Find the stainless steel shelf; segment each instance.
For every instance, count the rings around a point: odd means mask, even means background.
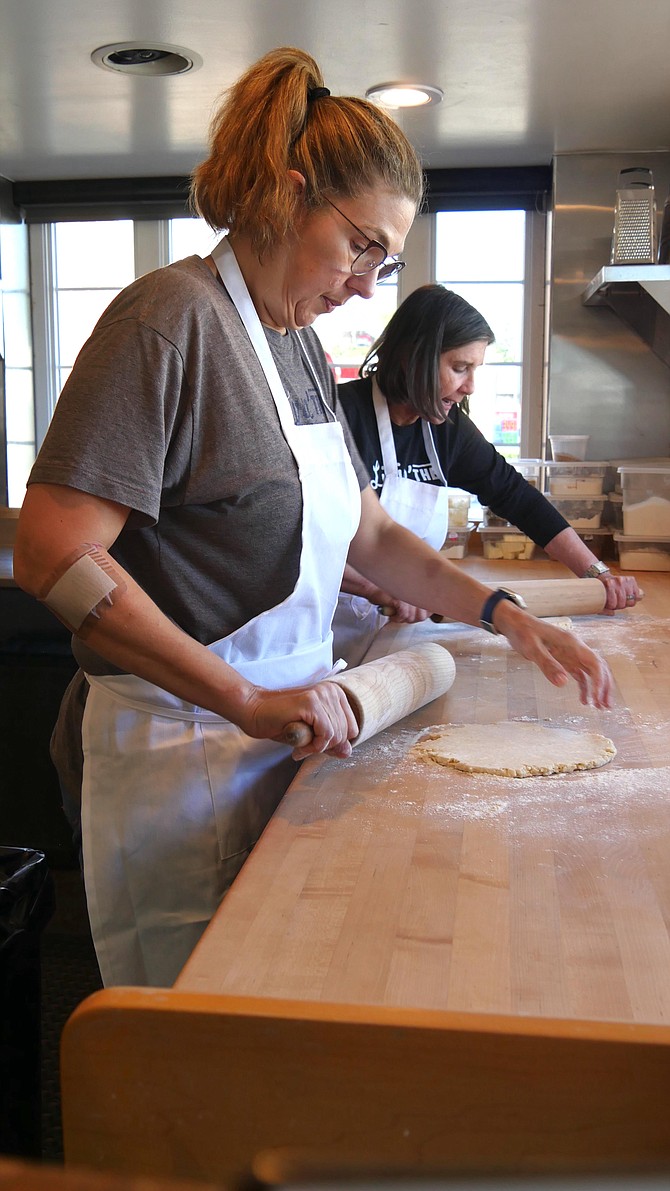
[[[670,368],[670,265],[624,265],[618,264],[603,267],[595,276],[583,292],[582,303],[587,306],[608,308],[638,335],[665,364]]]
[[[670,265],[632,264],[605,265],[589,283],[583,292],[582,301],[584,305],[610,305],[618,293],[630,292],[631,287],[638,286],[645,290],[660,305],[670,313]]]

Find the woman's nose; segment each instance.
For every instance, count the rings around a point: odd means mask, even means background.
[[[347,284],[358,295],[364,298],[371,298],[375,292],[378,276],[378,270],[374,269],[365,273],[357,275],[352,274]]]

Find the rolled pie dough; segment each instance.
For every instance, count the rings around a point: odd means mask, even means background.
[[[597,733],[576,731],[521,721],[494,723],[449,725],[426,736],[414,746],[412,751],[419,758],[470,773],[483,773],[518,778],[584,770],[606,765],[616,754],[616,748],[611,740]]]

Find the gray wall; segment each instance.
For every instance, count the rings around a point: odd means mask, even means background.
[[[584,288],[601,267],[609,263],[616,187],[619,170],[630,166],[646,166],[653,170],[660,227],[663,205],[670,188],[670,152],[651,153],[591,154],[559,155],[554,162],[554,213],[552,222],[548,392],[548,431],[552,433],[590,433],[589,459],[637,458],[647,456],[670,456],[670,369],[608,308],[585,307],[581,301]]]
[[[12,194],[12,183],[0,175],[0,221],[14,223],[20,221],[21,215],[17,208],[14,206]]]

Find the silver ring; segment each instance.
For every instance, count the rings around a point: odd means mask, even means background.
[[[635,596],[631,594],[626,597],[628,603],[629,602],[635,602],[636,597]]]

